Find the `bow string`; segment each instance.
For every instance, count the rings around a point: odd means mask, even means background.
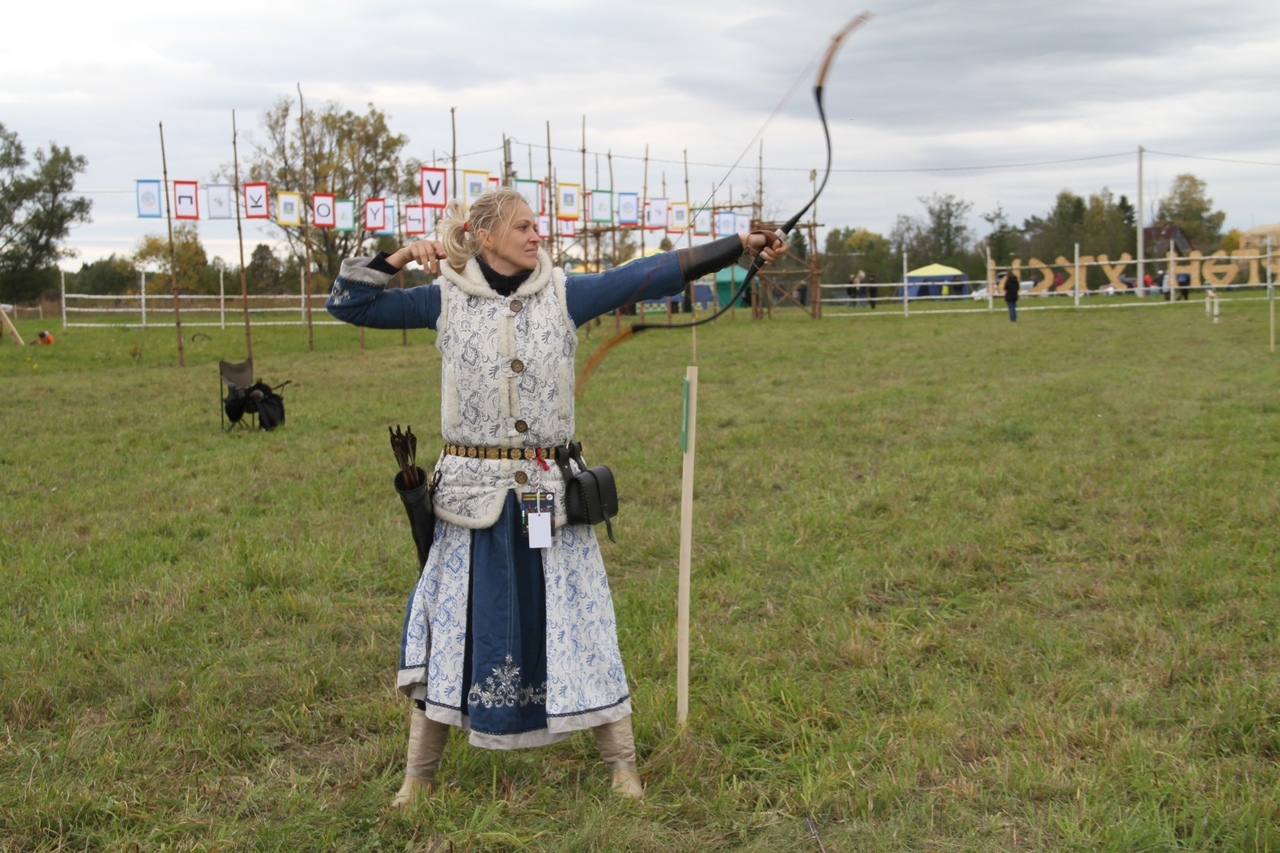
[[[824,102],[825,80],[835,56],[843,40],[857,28],[871,18],[871,12],[863,12],[853,18],[834,36],[821,61],[813,89],[818,114],[823,129],[827,159],[822,180],[807,203],[774,233],[785,243],[789,234],[814,205],[826,186],[832,169],[833,152]],[[670,325],[662,324],[636,323],[624,329],[596,349],[585,363],[575,383],[575,394],[579,396],[587,380],[606,354],[627,338],[650,329],[686,329],[709,323],[719,318],[744,295],[764,263],[763,254],[757,253],[742,283],[730,299],[714,313],[704,318],[690,322]]]

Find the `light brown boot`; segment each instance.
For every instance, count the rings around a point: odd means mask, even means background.
[[[390,806],[394,809],[405,807],[430,793],[433,786],[435,772],[441,760],[448,738],[448,725],[428,719],[424,712],[414,708],[411,715],[405,779]]]
[[[599,726],[593,729],[601,756],[611,776],[611,788],[621,795],[641,801],[644,796],[644,788],[642,780],[637,771],[636,754],[630,715],[615,722]]]

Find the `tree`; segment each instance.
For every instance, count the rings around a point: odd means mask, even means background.
[[[137,270],[129,258],[112,254],[106,258],[83,264],[79,272],[74,275],[75,292],[94,295],[126,294],[136,291],[139,284],[139,276]],[[68,291],[72,286],[72,279],[68,276]]]
[[[950,194],[936,194],[918,199],[925,206],[927,216],[923,218],[899,215],[890,238],[896,253],[906,253],[910,264],[917,260],[921,263],[941,263],[962,268],[970,278],[985,268],[985,260],[976,263],[972,249],[973,237],[966,221],[973,204]]]
[[[880,282],[898,281],[901,267],[895,258],[889,239],[863,228],[832,229],[827,235],[823,259],[824,279],[827,283],[843,283],[860,270]]]
[[[995,210],[982,215],[982,219],[992,228],[990,232],[979,247],[985,255],[988,251],[995,265],[1006,265],[1021,252],[1023,241],[1023,232],[1009,222],[1001,205]]]
[[[1085,211],[1081,250],[1094,256],[1105,253],[1113,261],[1127,251],[1132,257],[1136,252],[1135,210],[1123,194],[1117,202],[1108,188],[1104,187],[1100,192],[1089,197]]]
[[[249,289],[256,293],[270,293],[281,284],[283,273],[283,265],[270,246],[264,243],[260,243],[253,250],[249,262],[246,266],[246,282]]]
[[[177,264],[177,287],[183,293],[216,293],[217,275],[213,275],[211,287],[206,272],[209,268],[207,256],[199,238],[197,226],[192,222],[182,222],[173,228],[174,254]],[[141,239],[133,257],[134,263],[140,266],[155,265],[164,277],[162,283],[151,284],[148,288],[150,293],[162,288],[167,292],[171,290],[169,245],[167,237],[147,235]]]
[[[274,190],[295,190],[303,193],[303,205],[309,210],[312,192],[332,193],[339,199],[352,199],[356,206],[356,229],[353,233],[309,227],[312,261],[323,277],[335,277],[343,258],[359,254],[370,233],[363,230],[363,206],[366,198],[395,197],[406,189],[401,177],[400,154],[409,138],[390,133],[386,115],[370,104],[368,113],[361,116],[330,101],[319,111],[307,109],[305,115],[306,136],[305,157],[302,133],[292,99],[283,97],[264,115],[263,125],[268,141],[256,147],[248,167],[249,180],[268,181]],[[306,257],[302,226],[278,226],[295,256]],[[402,201],[416,199],[420,191],[414,187]]]
[[[1060,256],[1071,258],[1074,253],[1074,246],[1083,241],[1085,229],[1085,215],[1087,207],[1085,200],[1067,188],[1058,193],[1054,206],[1043,218],[1035,216],[1025,220],[1023,228],[1026,239],[1026,251],[1031,256],[1050,263]]]
[[[57,260],[73,255],[73,251],[60,245],[74,225],[90,221],[91,202],[86,198],[72,196],[76,174],[85,171],[88,161],[82,156],[72,155],[69,149],[50,143],[48,152],[37,150],[34,154],[34,169],[28,173],[24,146],[16,133],[8,131],[0,123],[0,297],[15,301],[33,298],[52,281],[53,267]]]
[[[1176,176],[1168,194],[1159,203],[1156,214],[1156,224],[1172,224],[1180,227],[1193,248],[1207,253],[1215,250],[1221,240],[1225,213],[1221,211],[1212,211],[1213,200],[1206,196],[1207,183],[1188,173]]]

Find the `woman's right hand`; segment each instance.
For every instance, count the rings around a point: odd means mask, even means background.
[[[440,272],[440,261],[446,258],[444,247],[438,240],[419,240],[401,248],[387,258],[387,262],[391,265],[401,269],[412,261],[418,262],[428,273],[435,274]]]

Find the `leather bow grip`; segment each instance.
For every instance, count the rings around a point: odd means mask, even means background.
[[[764,264],[762,250],[758,250],[755,255],[752,263],[741,287],[741,291],[745,291],[746,287],[755,276],[762,268]],[[773,232],[761,231],[754,231],[750,234],[761,234],[774,236],[786,246],[786,231],[779,229]]]

